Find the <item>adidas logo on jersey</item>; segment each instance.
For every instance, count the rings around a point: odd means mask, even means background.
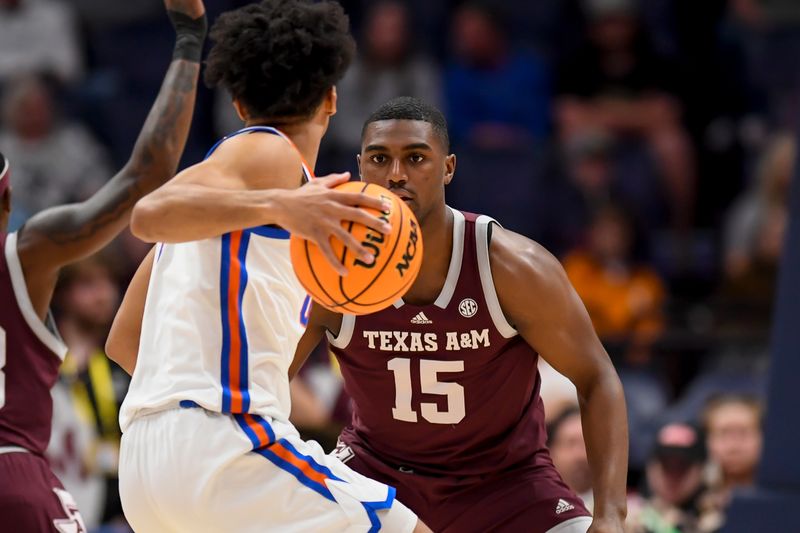
[[[563,513],[574,509],[574,505],[571,504],[563,499],[559,499],[556,509],[556,514],[559,515]]]
[[[426,316],[423,312],[419,312],[416,316],[412,318],[410,322],[413,324],[431,324],[434,322],[429,319]]]

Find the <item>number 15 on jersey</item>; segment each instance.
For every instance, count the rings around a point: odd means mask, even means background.
[[[423,394],[441,395],[447,397],[447,408],[442,411],[436,403],[426,402],[419,402],[421,415],[428,422],[438,424],[456,424],[465,418],[465,400],[464,387],[457,383],[439,381],[438,373],[455,373],[464,371],[464,361],[447,361],[423,359],[419,361],[420,389]],[[412,407],[412,396],[411,359],[398,357],[388,361],[387,368],[394,373],[396,391],[395,406],[392,410],[393,419],[408,422],[418,422],[418,413]]]

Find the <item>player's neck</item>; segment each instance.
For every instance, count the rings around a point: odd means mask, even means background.
[[[325,132],[325,126],[314,121],[307,121],[299,123],[269,123],[262,120],[248,120],[245,127],[258,126],[271,126],[279,130],[290,138],[299,151],[310,168],[314,169],[317,161],[321,139]]]
[[[418,277],[403,299],[408,303],[414,305],[427,305],[433,303],[440,294],[446,280],[449,269],[453,245],[453,233],[454,217],[450,209],[443,205],[441,209],[429,214],[421,224],[425,253]]]

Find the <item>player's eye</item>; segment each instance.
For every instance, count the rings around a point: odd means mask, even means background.
[[[412,154],[409,159],[413,163],[420,163],[424,160],[424,156],[421,154]]]
[[[386,160],[386,156],[382,154],[377,154],[370,156],[371,161],[376,164],[383,164]]]

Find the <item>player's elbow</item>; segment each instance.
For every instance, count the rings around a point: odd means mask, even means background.
[[[137,202],[134,208],[131,216],[130,227],[132,234],[144,242],[152,243],[159,242],[159,236],[157,230],[159,226],[157,222],[160,210],[157,202],[150,196],[146,196]]]
[[[127,345],[129,343],[124,343],[118,334],[112,332],[107,339],[105,346],[105,352],[109,359],[115,362],[129,374],[132,375],[135,366],[137,353],[134,349]]]

